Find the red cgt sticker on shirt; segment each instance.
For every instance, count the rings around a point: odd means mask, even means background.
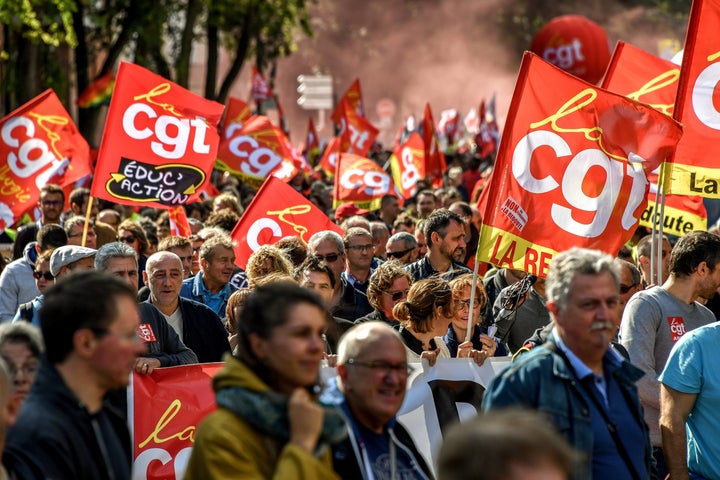
[[[140,324],[138,328],[138,335],[140,339],[143,343],[149,343],[156,342],[156,338],[150,324]]]
[[[686,328],[682,317],[667,317],[667,319],[671,333],[672,342],[675,342],[686,333]]]

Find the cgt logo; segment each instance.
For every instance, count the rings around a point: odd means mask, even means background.
[[[576,64],[585,61],[585,57],[582,52],[583,45],[579,39],[575,38],[569,43],[547,48],[542,52],[542,57],[550,63],[564,70],[568,70]]]
[[[209,127],[205,118],[197,116],[193,119],[183,118],[181,114],[176,112],[173,105],[155,102],[154,98],[169,92],[172,87],[168,82],[154,88],[146,94],[136,96],[132,99],[138,103],[131,104],[124,112],[122,118],[122,129],[131,138],[137,140],[152,139],[150,145],[153,153],[165,159],[174,160],[182,158],[189,148],[197,154],[209,154],[210,146],[206,137]],[[158,107],[170,114],[158,113],[153,106]],[[137,100],[144,100],[148,103],[141,103]]]

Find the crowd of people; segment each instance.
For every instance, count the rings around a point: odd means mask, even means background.
[[[662,238],[662,282],[650,281],[651,235],[638,240],[632,257],[576,248],[555,255],[546,278],[534,278],[519,270],[474,264],[482,218],[474,205],[480,178],[477,161],[454,167],[453,185],[435,189],[422,184],[413,198],[403,203],[392,194],[383,196],[379,210],[368,212],[349,202],[332,211],[323,179],[309,185],[302,175],[290,183],[338,223],[344,232],[319,231],[306,240],[292,236],[255,250],[244,269],[237,267],[231,234],[254,192],[228,175],[219,179],[222,194],[185,207],[192,232],[189,237],[172,235],[168,213],[91,201],[89,189],[77,188],[68,196],[55,184],[41,188],[38,220],[17,230],[12,258],[0,275],[0,401],[6,412],[0,419],[7,429],[1,478],[130,478],[131,465],[125,394],[130,371],[150,376],[156,368],[210,362],[225,362],[213,382],[218,408],[200,424],[185,478],[461,478],[511,479],[552,478],[720,478],[720,455],[712,451],[712,429],[720,420],[713,406],[713,392],[720,384],[713,371],[717,290],[720,285],[720,237],[706,232],[691,232],[674,243]],[[423,361],[429,369],[441,358],[468,358],[480,367],[491,357],[510,357],[515,361],[488,385],[479,417],[449,433],[433,469],[397,419],[413,364]],[[317,384],[321,361],[337,368],[337,380],[328,386]],[[475,282],[471,268],[477,267],[482,276]]]

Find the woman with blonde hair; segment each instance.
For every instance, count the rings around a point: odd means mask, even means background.
[[[450,353],[442,338],[454,316],[454,305],[452,292],[447,281],[439,278],[430,278],[416,281],[410,288],[406,300],[395,305],[393,309],[393,315],[401,324],[400,333],[407,350],[409,360],[427,359],[432,367],[437,358],[450,358]]]
[[[247,263],[246,274],[250,287],[255,286],[262,277],[271,273],[279,273],[286,274],[291,277],[293,273],[293,266],[291,262],[280,249],[272,245],[262,245],[254,252],[250,256]]]

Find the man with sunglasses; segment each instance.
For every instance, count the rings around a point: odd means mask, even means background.
[[[331,396],[338,404],[348,426],[348,437],[341,443],[333,446],[333,468],[345,479],[385,478],[420,479],[432,479],[432,474],[409,434],[396,420],[396,416],[403,403],[410,369],[408,364],[404,345],[398,333],[384,322],[365,322],[350,329],[342,338],[339,346],[337,370],[337,387],[340,394]]]
[[[655,286],[637,293],[628,302],[623,312],[620,330],[620,342],[628,351],[631,362],[646,373],[637,383],[639,396],[644,409],[645,419],[650,429],[650,437],[660,479],[667,473],[659,426],[660,406],[660,383],[657,379],[664,368],[671,350],[676,342],[687,332],[716,321],[712,312],[696,300],[700,298],[706,299],[713,295],[720,285],[720,237],[707,232],[693,231],[680,238],[670,253],[669,268],[669,277],[662,286]]]
[[[395,260],[405,265],[409,265],[417,260],[419,250],[416,238],[411,234],[407,232],[398,232],[390,237],[386,246],[386,253],[388,260]]]

